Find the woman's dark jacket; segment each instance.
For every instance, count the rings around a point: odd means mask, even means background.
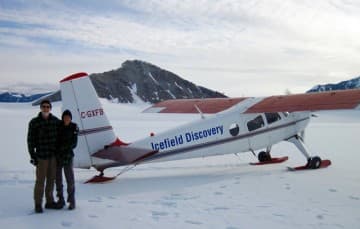
[[[71,122],[68,126],[65,126],[62,122],[58,129],[58,133],[57,150],[56,154],[57,162],[60,165],[69,165],[72,161],[74,154],[73,150],[77,145],[78,132],[78,128],[76,124]]]

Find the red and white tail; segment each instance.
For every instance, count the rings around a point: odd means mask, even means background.
[[[97,163],[95,158],[91,157],[92,154],[117,141],[117,138],[113,130],[98,98],[98,96],[87,74],[88,73],[77,73],[67,77],[60,81],[61,94],[63,103],[62,110],[68,109],[72,112],[73,120],[79,127],[78,144],[74,151],[75,156],[74,159],[74,167],[79,168],[88,168]]]

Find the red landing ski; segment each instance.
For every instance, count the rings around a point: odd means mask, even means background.
[[[292,171],[305,170],[313,170],[306,165],[303,166],[293,167],[288,167],[287,166],[288,170]],[[329,160],[321,160],[321,163],[319,168],[325,168],[331,165],[331,161]]]
[[[273,158],[269,161],[259,162],[252,162],[248,164],[252,165],[263,165],[270,164],[281,163],[287,160],[288,160],[288,156],[283,156],[285,157]]]

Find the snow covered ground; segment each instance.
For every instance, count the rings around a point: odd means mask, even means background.
[[[33,204],[34,168],[30,165],[26,145],[27,122],[38,112],[38,107],[32,107],[28,104],[0,104],[0,137],[1,141],[0,158],[0,228],[221,228],[225,229],[248,228],[360,228],[360,154],[359,150],[360,130],[360,111],[321,112],[319,118],[313,119],[306,133],[306,141],[310,149],[318,155],[332,160],[333,165],[326,169],[294,172],[285,171],[286,166],[302,165],[306,161],[293,145],[284,142],[273,146],[273,155],[287,155],[291,158],[283,164],[262,166],[249,166],[248,162],[256,160],[251,153],[205,158],[153,164],[141,165],[108,184],[82,184],[85,180],[97,173],[93,170],[75,170],[77,207],[75,211],[61,210],[45,210],[44,214],[33,214]],[[151,132],[158,132],[200,117],[196,115],[144,114],[139,112],[147,106],[143,105],[119,105],[102,101],[106,112],[120,138],[125,141],[131,141],[147,135]],[[106,169],[108,175],[115,175],[122,168]],[[53,113],[60,116],[60,103],[54,105]]]

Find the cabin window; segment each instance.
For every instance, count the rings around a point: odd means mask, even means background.
[[[268,123],[269,124],[273,123],[281,119],[280,115],[277,113],[265,113],[265,116]]]
[[[230,125],[229,132],[232,136],[237,136],[239,133],[239,128],[238,124],[234,123]]]
[[[258,116],[252,120],[250,120],[247,124],[248,130],[251,131],[258,129],[264,126],[264,121],[261,115]]]
[[[288,117],[289,116],[289,112],[282,112],[285,117]]]

